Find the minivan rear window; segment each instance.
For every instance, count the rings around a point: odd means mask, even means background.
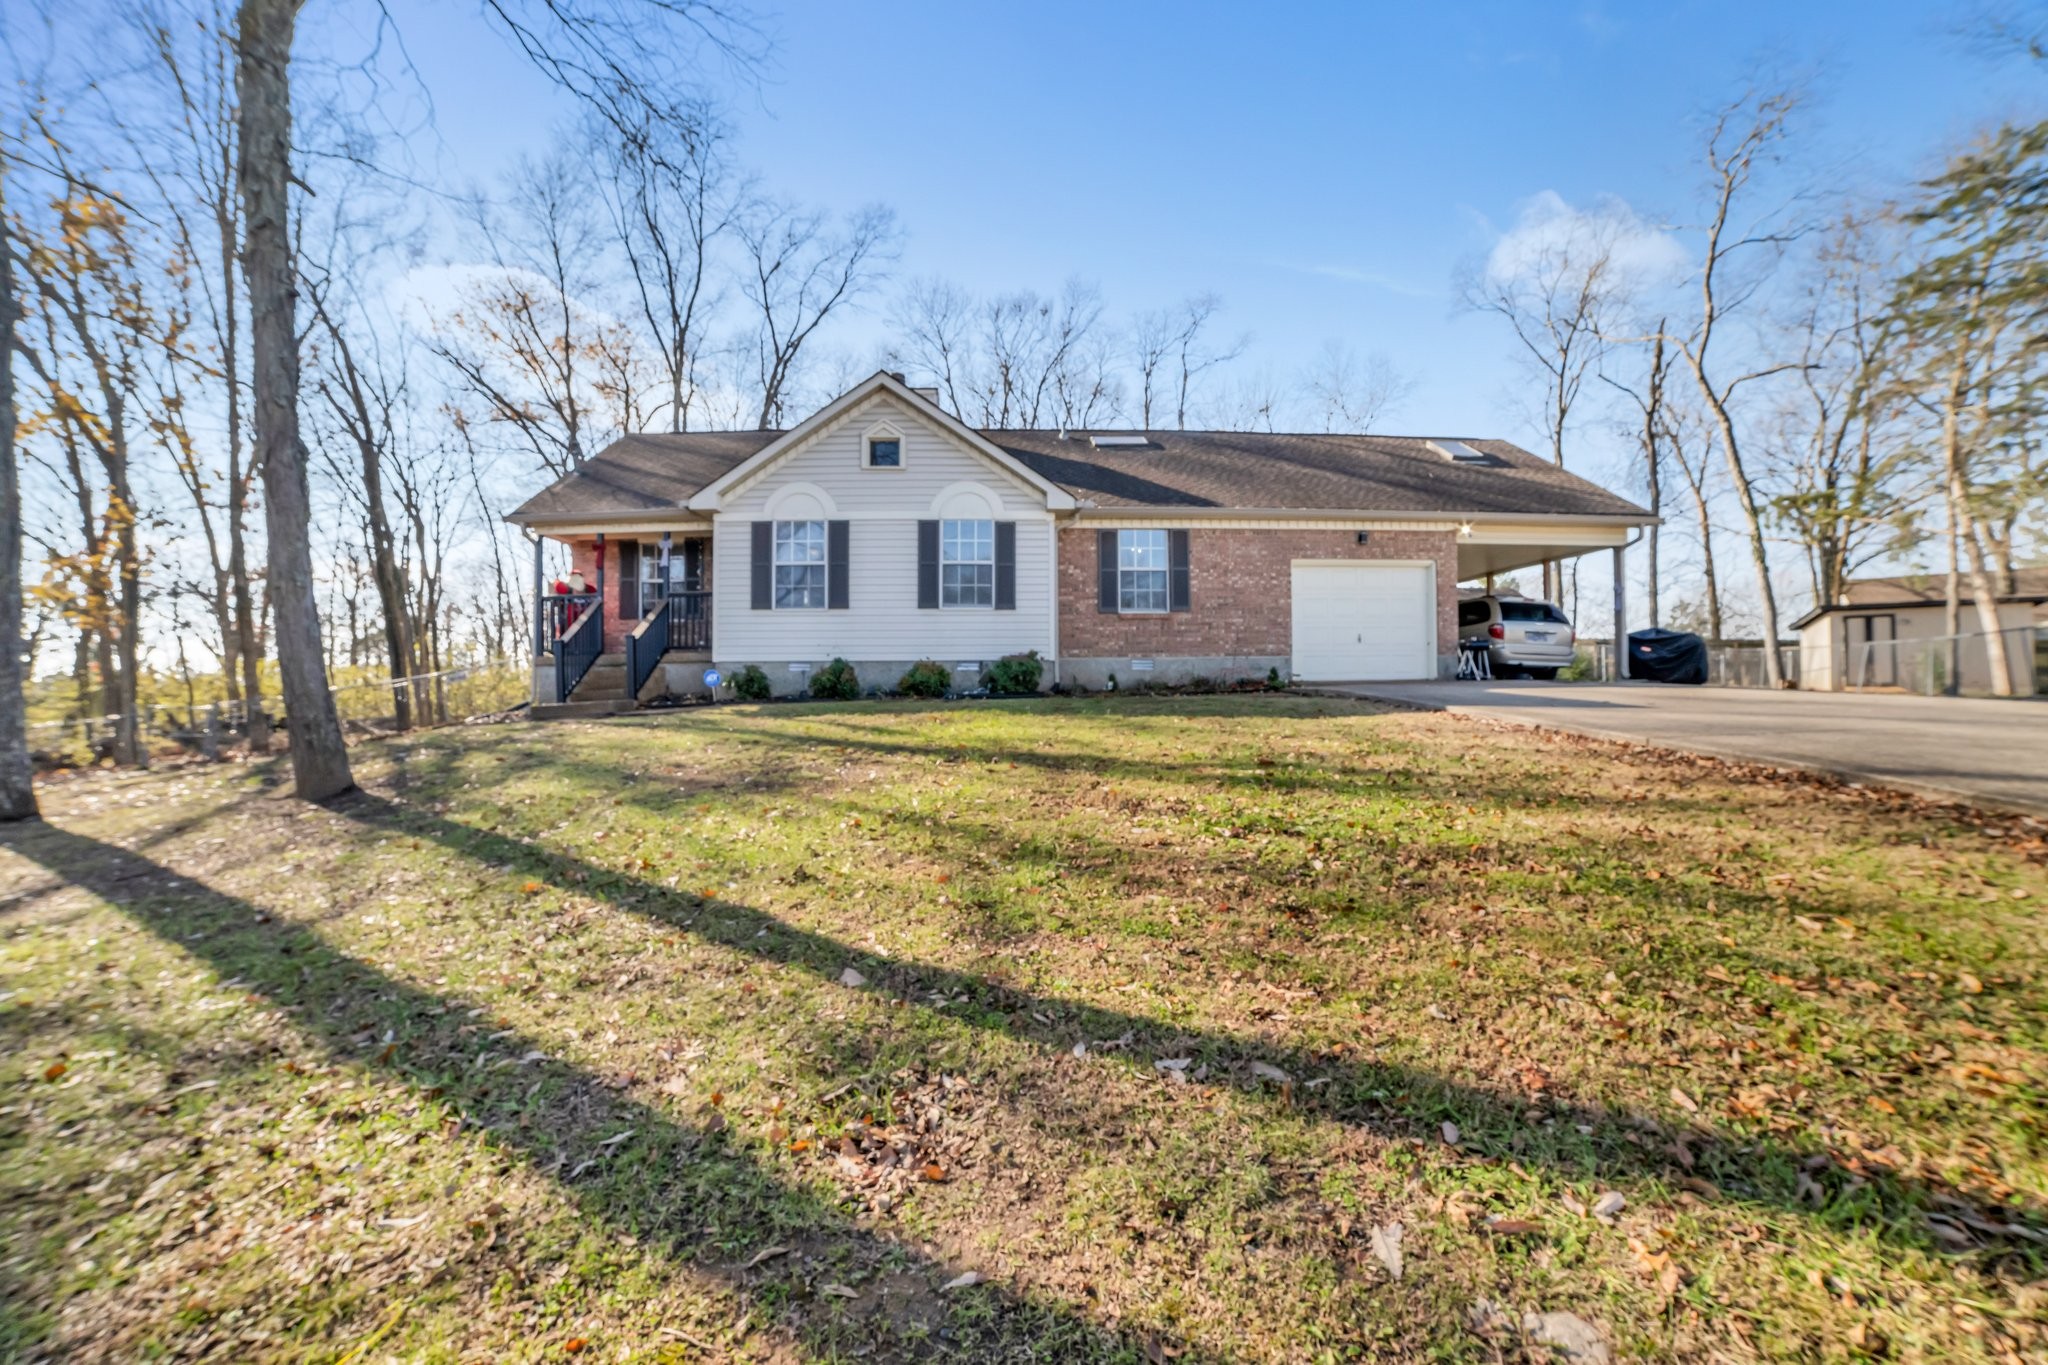
[[[1502,602],[1500,607],[1502,620],[1510,622],[1531,622],[1569,625],[1568,618],[1556,607],[1546,603],[1528,602]]]
[[[1458,623],[1461,627],[1482,624],[1490,620],[1490,611],[1487,603],[1482,600],[1474,600],[1459,603]]]

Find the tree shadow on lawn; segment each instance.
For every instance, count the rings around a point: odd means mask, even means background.
[[[836,1197],[791,1183],[713,1121],[694,1126],[625,1096],[580,1067],[550,1057],[521,1069],[517,1086],[474,1064],[475,1041],[461,1034],[471,1001],[422,991],[337,948],[320,934],[116,846],[44,823],[0,834],[0,844],[107,902],[174,948],[206,960],[222,978],[290,1013],[294,1025],[340,1064],[438,1098],[488,1133],[490,1142],[555,1180],[585,1215],[657,1252],[674,1267],[785,1306],[776,1327],[793,1330],[792,1350],[833,1358],[843,1351],[881,1360],[1075,1361],[1204,1360],[1202,1355],[1157,1334],[1113,1329],[1047,1297],[985,1284],[941,1298],[937,1287],[961,1272],[841,1213]],[[370,824],[439,838],[494,841],[519,865],[533,864],[538,851],[359,796],[342,808]],[[885,1277],[897,1295],[865,1293],[857,1304],[819,1296],[814,1280]],[[793,1251],[756,1267],[712,1235],[756,1234],[741,1251],[774,1242]],[[490,1046],[505,1056],[542,1055],[534,1039],[497,1031]],[[549,1117],[529,1123],[536,1083]],[[386,1028],[395,1033],[396,1047],[378,1050]]]
[[[801,928],[757,908],[682,891],[362,792],[337,805],[337,811],[377,829],[429,839],[477,863],[542,881],[568,894],[605,898],[612,905],[738,953],[796,967],[833,983],[851,966],[869,983],[855,988],[918,1004],[932,997],[969,1001],[940,1017],[1063,1053],[1088,1040],[1093,1063],[1148,1071],[1154,1057],[1189,1056],[1217,1082],[1256,1098],[1407,1138],[1432,1132],[1445,1119],[1458,1125],[1466,1149],[1492,1161],[1546,1164],[1567,1180],[1658,1180],[1676,1186],[1705,1177],[1721,1197],[1766,1210],[1812,1216],[1834,1231],[1870,1231],[1894,1244],[1936,1254],[1970,1250],[1992,1258],[2012,1257],[2031,1276],[2048,1269],[2048,1212],[2027,1199],[2001,1205],[1907,1174],[1871,1158],[1695,1122],[1681,1129],[1652,1118],[1490,1090],[1396,1064],[1357,1061],[1178,1026],[1172,1022],[1027,992],[958,970],[886,957]],[[1285,1093],[1252,1071],[1255,1063],[1277,1066],[1297,1083],[1327,1076],[1314,1099],[1304,1091]],[[1539,1106],[1550,1126],[1531,1125],[1524,1116]],[[1097,1050],[1095,1042],[1127,1039],[1118,1049]],[[1941,1219],[1942,1237],[1928,1217]]]

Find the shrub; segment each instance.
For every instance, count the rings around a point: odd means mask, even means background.
[[[758,665],[749,664],[737,672],[729,682],[738,699],[749,701],[766,701],[772,696],[772,688],[768,676]]]
[[[811,676],[809,687],[810,695],[816,699],[845,701],[858,699],[861,691],[859,679],[853,666],[841,657],[836,657]]]
[[[985,676],[989,690],[996,693],[1034,693],[1038,690],[1042,674],[1042,662],[1036,651],[1004,656],[990,666]]]
[[[1559,679],[1565,681],[1591,680],[1595,674],[1594,660],[1588,650],[1575,650],[1573,662],[1559,673]]]
[[[898,682],[898,690],[910,696],[925,698],[937,698],[945,696],[951,685],[951,671],[944,665],[932,660],[923,660],[913,665]]]
[[[1276,666],[1269,668],[1266,685],[1270,690],[1280,690],[1284,685]]]

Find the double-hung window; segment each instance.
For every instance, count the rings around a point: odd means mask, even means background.
[[[774,607],[778,609],[824,609],[827,605],[827,524],[823,521],[778,521],[773,524]]]
[[[940,529],[940,603],[942,607],[993,608],[995,604],[995,530],[993,520],[943,520]]]
[[[1125,613],[1167,613],[1170,606],[1169,571],[1170,567],[1168,531],[1126,529],[1117,532],[1117,602],[1119,611]]]

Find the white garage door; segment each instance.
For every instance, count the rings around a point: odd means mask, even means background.
[[[1292,645],[1294,677],[1306,681],[1357,681],[1433,678],[1436,673],[1434,629],[1435,604],[1432,567],[1425,565],[1363,563],[1338,565],[1297,563],[1292,566]]]

